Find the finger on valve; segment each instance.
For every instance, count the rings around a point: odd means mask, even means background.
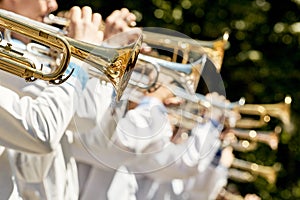
[[[87,6],[83,7],[82,10],[79,6],[75,6],[70,9],[69,16],[70,22],[68,28],[68,36],[81,41],[93,43],[100,43],[103,39],[103,35],[101,39],[101,32],[99,32],[98,27],[100,26],[102,19],[101,15],[98,13],[93,13],[91,8]]]
[[[120,9],[122,10],[116,10],[111,13],[106,19],[105,21],[104,38],[106,39],[110,37],[115,34],[122,32],[127,31],[131,29],[133,24],[135,27],[135,22],[136,18],[134,14],[129,12],[129,10],[125,8]]]

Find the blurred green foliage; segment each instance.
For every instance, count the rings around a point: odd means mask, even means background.
[[[226,87],[227,98],[233,101],[243,96],[247,103],[275,103],[282,102],[287,94],[293,98],[291,113],[292,119],[295,127],[292,131],[282,130],[278,151],[273,151],[263,145],[255,152],[240,154],[242,158],[265,165],[271,165],[277,162],[283,163],[276,185],[270,185],[263,179],[258,178],[254,183],[247,184],[243,183],[238,184],[239,189],[242,194],[251,193],[256,193],[264,199],[300,199],[300,145],[299,129],[298,125],[300,105],[300,92],[299,88],[300,82],[300,71],[298,67],[300,60],[299,42],[300,38],[300,0],[273,1],[259,0],[166,0],[139,1],[127,0],[120,1],[116,0],[104,1],[81,0],[65,1],[59,0],[59,10],[67,10],[74,5],[82,6],[86,5],[90,6],[96,11],[101,13],[105,19],[113,10],[126,7],[137,15],[138,26],[145,27],[162,27],[179,31],[193,38],[203,40],[213,40],[219,38],[226,30],[230,32],[229,42],[230,46],[225,53],[221,74]]]

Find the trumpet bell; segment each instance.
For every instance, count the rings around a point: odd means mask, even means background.
[[[290,131],[293,127],[291,120],[291,105],[292,99],[290,96],[286,96],[283,101],[284,102],[281,102],[273,104],[265,104],[263,105],[267,111],[268,114],[273,117],[280,119],[287,131]]]
[[[81,60],[90,65],[105,76],[111,83],[114,86],[116,94],[116,99],[119,100],[123,94],[124,91],[127,86],[137,61],[138,55],[139,54],[142,40],[142,34],[141,29],[135,28],[130,31],[117,34],[110,38],[104,41],[101,46],[97,46],[87,43],[82,42],[69,38],[67,39],[71,46],[71,51],[73,56]]]
[[[260,128],[268,124],[272,117],[279,119],[288,131],[292,129],[291,117],[289,116],[291,115],[290,108],[292,100],[290,96],[286,96],[283,102],[271,104],[246,104],[243,106],[239,107],[237,111],[242,115],[246,116],[248,117],[243,117],[239,120],[237,122],[236,127],[239,128],[245,128],[249,129],[254,128]],[[260,119],[255,119],[255,117],[257,117]]]
[[[220,72],[222,65],[224,56],[224,52],[226,48],[228,48],[229,44],[228,40],[229,36],[229,32],[225,32],[222,37],[212,41],[194,40],[196,39],[187,38],[186,36],[179,33],[170,32],[166,30],[161,30],[159,33],[155,28],[154,30],[150,29],[144,29],[143,32],[144,42],[150,45],[158,46],[163,47],[167,50],[173,52],[173,54],[168,60],[174,62],[178,62],[179,59],[178,54],[181,58],[181,63],[185,64],[189,62],[193,62],[193,59],[197,58],[203,54],[207,54],[214,64],[217,72]]]

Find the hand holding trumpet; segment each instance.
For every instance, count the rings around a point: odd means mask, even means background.
[[[90,27],[93,28],[92,33],[89,33],[91,38],[88,39],[94,43],[99,43],[104,40],[118,33],[128,31],[136,25],[136,16],[132,13],[126,8],[121,8],[123,9],[113,11],[104,21],[100,13],[92,13],[92,9],[90,7],[86,6],[81,9],[77,6],[75,6],[70,9],[71,10],[66,12],[64,11],[59,13],[58,16],[50,15],[44,18],[44,22],[48,24],[56,24],[62,26],[67,29],[67,36],[77,39],[78,36],[84,34],[82,30],[78,29],[79,25],[86,27]]]
[[[232,127],[234,126],[236,122],[240,117],[240,115],[235,111],[230,109],[226,109],[230,103],[230,102],[226,97],[215,92],[211,92],[213,93],[208,93],[206,96],[206,98],[211,105],[223,105],[221,106],[211,106],[205,113],[205,118],[209,118],[210,119],[213,121],[221,123],[226,123],[227,126]]]
[[[87,6],[86,6],[81,9],[77,6],[73,6],[68,14],[69,21],[68,28],[68,32],[67,36],[68,36],[77,40],[83,41],[91,43],[100,43],[103,39],[103,33],[99,31],[97,27],[99,27],[101,23],[102,19],[102,16],[98,13],[93,13],[91,8]]]
[[[115,34],[126,31],[130,30],[131,27],[135,26],[136,22],[136,16],[132,13],[126,8],[121,8],[123,9],[113,11],[106,19],[105,22],[104,35],[104,39],[106,39]]]

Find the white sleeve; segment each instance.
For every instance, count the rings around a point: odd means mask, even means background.
[[[122,158],[126,159],[129,157],[123,156],[123,152],[113,146],[110,146],[112,136],[116,128],[117,119],[111,114],[114,110],[115,106],[112,106],[113,94],[113,85],[102,83],[97,79],[94,78],[89,80],[83,94],[83,97],[80,101],[80,105],[71,124],[74,122],[72,129],[74,136],[74,140],[71,144],[72,151],[76,160],[99,167],[104,167],[103,164],[112,167],[118,167],[120,162],[122,164]],[[121,101],[118,103],[122,104],[126,102]]]
[[[211,165],[207,167],[207,168],[204,172],[200,173],[193,177],[192,177],[186,181],[185,182],[184,186],[185,184],[184,192],[191,200],[198,199],[205,199],[212,200],[216,199],[219,193],[221,192],[222,188],[226,186],[227,182],[228,169],[222,166],[215,166]]]
[[[79,102],[78,108],[71,123],[67,129],[74,131],[79,133],[77,134],[86,134],[96,126],[102,119],[106,111],[110,107],[112,100],[112,95],[114,90],[112,85],[108,83],[101,83],[98,78],[90,78],[87,82],[84,90]]]
[[[163,105],[159,104],[158,100],[151,101],[152,111],[150,111],[149,106],[144,106],[142,105],[135,109],[128,112],[124,118],[123,116],[127,106],[126,101],[122,102],[114,106],[104,106],[107,108],[98,110],[104,113],[98,113],[102,116],[99,122],[93,129],[85,131],[75,135],[73,144],[72,145],[72,151],[74,152],[76,159],[81,160],[79,161],[102,167],[105,165],[115,168],[136,158],[136,154],[148,146],[149,142],[147,139],[154,140],[159,140],[163,136],[160,134],[151,138],[149,130],[162,129],[167,129],[169,133],[171,133],[170,128],[166,122],[167,119],[165,115],[160,109],[163,109]],[[157,115],[157,119],[154,123],[148,122],[151,124],[149,128],[145,126],[148,124],[147,119],[152,119],[150,114]],[[105,93],[104,96],[108,96],[111,100],[111,93]],[[165,134],[167,140],[169,141],[169,135]],[[135,135],[137,130],[141,135]],[[165,123],[165,127],[161,126],[161,125]],[[146,113],[144,109],[148,110]]]
[[[181,144],[174,144],[170,142],[165,144],[161,149],[155,148],[157,151],[140,155],[136,162],[131,165],[134,172],[148,172],[147,175],[157,181],[170,181],[173,179],[185,179],[195,175],[199,173],[199,168],[206,168],[210,163],[215,153],[219,146],[218,137],[218,131],[211,123],[207,123],[198,128],[197,133],[187,141]],[[206,137],[202,137],[206,134],[213,137],[209,142]]]
[[[43,92],[38,97],[34,99],[28,96],[20,97],[17,93],[2,86],[0,86],[0,108],[1,112],[0,119],[1,126],[0,127],[0,140],[4,146],[18,150],[36,153],[46,153],[57,147],[62,136],[74,113],[77,108],[78,100],[82,92],[82,89],[85,83],[86,72],[79,67],[71,63],[71,67],[75,67],[75,70],[72,76],[65,82],[59,85],[51,85],[43,90]]]
[[[137,158],[128,165],[133,173],[139,173],[148,172],[147,175],[157,180],[171,180],[175,178],[186,178],[198,173],[198,167],[203,159],[206,159],[206,156],[210,155],[211,151],[218,148],[218,141],[219,131],[214,127],[212,123],[208,123],[197,127],[197,134],[195,133],[186,143],[178,145],[171,142],[170,139],[173,133],[166,115],[165,107],[160,102],[156,101],[152,98],[142,100],[142,103],[135,109],[130,111],[126,114],[125,118],[120,121],[116,130],[117,140],[121,146],[124,146],[130,149],[137,154]],[[204,141],[205,139],[204,135],[208,135],[213,139],[209,142]]]
[[[130,110],[126,113],[125,117],[121,119],[118,123],[115,135],[117,141],[120,145],[130,149],[134,152],[138,154],[143,153],[147,147],[152,144],[158,142],[159,144],[169,142],[172,135],[172,130],[168,119],[166,113],[165,107],[160,101],[155,98],[151,98],[145,97],[141,102],[137,108]]]

